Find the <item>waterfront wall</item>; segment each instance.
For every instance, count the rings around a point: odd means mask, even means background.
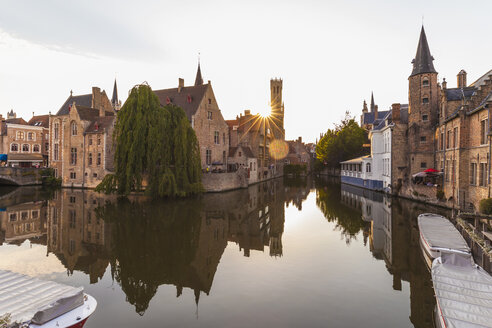
[[[37,185],[41,184],[41,180],[40,171],[42,169],[33,168],[9,167],[0,167],[0,185],[18,185],[22,186],[27,185]]]
[[[247,188],[249,184],[248,173],[245,169],[240,168],[237,172],[223,173],[207,173],[202,175],[202,183],[204,188],[206,192],[218,192],[237,189],[242,188]]]

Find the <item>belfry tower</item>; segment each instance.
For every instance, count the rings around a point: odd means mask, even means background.
[[[437,124],[438,120],[439,98],[440,94],[437,79],[438,74],[433,65],[433,58],[431,54],[423,25],[422,27],[416,55],[412,62],[413,68],[411,75],[409,77],[409,102],[408,135],[409,159],[410,176],[426,169],[434,166],[434,131],[433,127]]]
[[[284,105],[282,99],[282,94],[283,80],[275,78],[270,80],[271,98],[270,104],[271,106],[271,121],[270,125],[275,139],[285,140],[284,117]]]

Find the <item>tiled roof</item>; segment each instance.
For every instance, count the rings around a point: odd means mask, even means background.
[[[462,100],[464,95],[466,100],[467,99],[471,97],[475,91],[477,89],[474,87],[466,87],[462,89],[460,88],[454,88],[446,89],[446,97],[448,101],[451,101]]]
[[[239,125],[239,121],[237,119],[235,120],[225,120],[226,123],[229,127],[230,128],[234,127],[232,126],[237,126]]]
[[[474,82],[468,86],[472,86],[477,88],[481,86],[485,81],[486,80],[490,78],[492,74],[492,70],[490,70]]]
[[[47,128],[49,127],[49,115],[40,115],[38,116],[33,116],[27,123],[28,125],[35,126],[39,126]]]
[[[158,96],[160,103],[164,106],[168,104],[168,98],[170,103],[180,107],[184,110],[189,120],[191,121],[191,117],[195,114],[198,109],[198,107],[205,94],[209,86],[209,84],[194,86],[182,87],[180,92],[178,92],[178,88],[165,89],[159,90],[154,90],[154,93]]]
[[[13,119],[9,119],[5,120],[6,123],[15,124],[27,125],[28,124],[24,119],[20,118],[11,118]]]
[[[81,120],[84,120],[91,121],[99,116],[99,110],[94,108],[82,106],[80,106],[76,104],[76,108]]]
[[[364,113],[363,120],[363,124],[375,124],[375,114],[374,112],[370,112],[368,113]],[[378,111],[378,120],[385,117],[388,113],[390,111]]]
[[[114,116],[106,116],[102,117],[98,117],[93,120],[86,129],[85,132],[88,133],[102,133],[114,123],[116,117]]]
[[[72,95],[68,97],[68,98],[58,111],[56,115],[67,115],[69,112],[69,106],[74,102],[75,102],[77,106],[91,107],[92,105],[92,94],[85,94],[87,95],[72,96]]]
[[[434,59],[431,54],[430,51],[425,32],[423,25],[422,27],[419,41],[416,55],[413,61],[413,68],[411,76],[423,73],[436,73],[436,70],[434,69],[433,62]]]
[[[253,158],[255,157],[250,147],[246,146],[239,146],[237,147],[230,147],[229,150],[229,157],[233,157],[240,147],[241,148],[244,155],[248,158]]]

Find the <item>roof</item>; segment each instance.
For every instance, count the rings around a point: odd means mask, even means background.
[[[369,155],[365,155],[367,156],[364,156],[352,159],[345,161],[339,162],[342,164],[348,164],[361,163],[363,160],[372,157]]]
[[[85,133],[99,133],[103,132],[112,125],[115,119],[115,116],[109,116],[99,117],[99,116],[94,120],[93,120],[85,130]]]
[[[375,112],[371,112],[367,113],[364,113],[363,116],[363,124],[375,124]],[[385,117],[388,113],[390,111],[378,111],[378,120]]]
[[[477,88],[484,84],[484,82],[488,79],[490,79],[492,74],[492,70],[490,70],[474,82],[468,86],[472,86]]]
[[[411,76],[424,73],[437,73],[433,65],[433,61],[434,59],[431,54],[430,51],[425,32],[423,25],[422,27],[420,37],[417,50],[416,55],[413,61],[413,68]]]
[[[91,107],[92,105],[92,94],[88,94],[84,95],[74,96],[70,95],[65,102],[61,107],[57,113],[56,115],[67,115],[69,112],[69,106],[70,106],[75,102],[77,106]]]
[[[164,106],[168,104],[167,99],[169,99],[170,103],[180,107],[184,110],[189,120],[191,121],[191,117],[195,114],[198,109],[198,107],[205,94],[209,86],[209,84],[194,86],[182,87],[180,92],[177,88],[154,90],[154,93],[158,96],[160,103]]]
[[[477,89],[474,87],[467,87],[463,88],[455,88],[445,89],[447,101],[451,101],[462,100],[463,98],[467,99],[471,97],[475,91]]]
[[[230,127],[228,128],[232,128],[234,126],[238,126],[239,124],[239,120],[235,119],[236,120],[225,120],[226,124]]]
[[[39,126],[47,128],[49,127],[49,115],[40,115],[38,116],[33,116],[27,123],[28,125],[35,126]]]
[[[6,123],[15,124],[27,125],[28,124],[24,119],[20,118],[11,118],[13,119],[9,119],[5,120]]]
[[[99,110],[94,108],[76,105],[76,108],[81,120],[92,120],[98,117],[99,115]]]
[[[196,76],[195,83],[194,85],[196,86],[204,84],[203,83],[203,81],[201,73],[200,63],[198,63],[198,67]]]
[[[117,86],[116,79],[115,79],[113,91],[111,102],[111,103],[114,107],[117,103],[118,105],[118,97]]]
[[[241,148],[245,156],[249,158],[253,158],[255,157],[250,147],[246,146],[239,146],[237,147],[230,147],[229,150],[229,157],[233,157],[238,149]]]

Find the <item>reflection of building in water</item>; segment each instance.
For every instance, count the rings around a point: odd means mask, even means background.
[[[409,201],[397,199],[391,201],[382,194],[373,192],[368,190],[342,184],[342,202],[359,210],[364,221],[371,221],[370,240],[370,249],[376,259],[384,259],[389,273],[393,275],[393,290],[402,290],[402,280],[409,282],[410,287],[411,309],[410,319],[416,328],[424,327],[429,328],[433,327],[432,314],[435,304],[430,275],[421,257],[419,243],[419,234],[416,219],[419,214],[431,210],[423,205]]]
[[[89,274],[91,283],[97,282],[103,276],[108,264],[108,252],[110,244],[108,225],[102,220],[96,217],[94,209],[104,204],[106,196],[91,192],[85,192],[81,190],[62,189],[56,192],[54,198],[48,203],[48,238],[47,243],[48,251],[55,254],[71,273],[75,270],[79,270]]]
[[[14,204],[3,208],[0,212],[0,245],[4,241],[10,244],[15,244],[20,245],[24,240],[29,239],[33,242],[38,243],[43,243],[44,237],[46,233],[46,209],[44,201],[33,201],[24,203]]]

